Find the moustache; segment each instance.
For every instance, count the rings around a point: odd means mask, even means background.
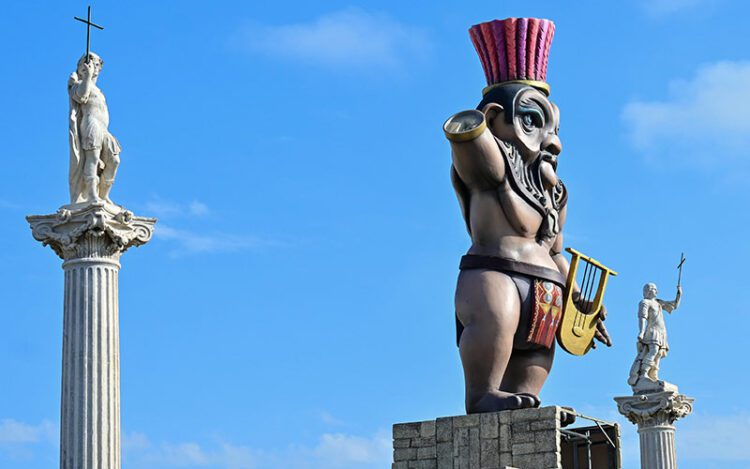
[[[540,154],[539,158],[543,161],[545,161],[552,165],[555,171],[557,170],[558,160],[558,156],[548,152],[544,151],[543,150]]]

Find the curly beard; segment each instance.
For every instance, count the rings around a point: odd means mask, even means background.
[[[556,162],[553,155],[541,153],[530,162],[525,161],[519,149],[511,142],[496,139],[509,169],[511,185],[515,191],[545,218],[537,236],[538,241],[545,241],[553,238],[560,232],[559,221],[559,210],[567,200],[567,192],[561,180],[557,179],[556,183],[552,189],[551,194],[552,209],[548,205],[548,195],[545,187],[542,169],[544,164],[549,164],[556,170]]]

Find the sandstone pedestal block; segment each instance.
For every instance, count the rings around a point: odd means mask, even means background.
[[[133,246],[139,246],[150,241],[156,219],[138,217],[116,205],[101,203],[62,207],[56,214],[27,217],[35,239],[52,248],[62,260],[65,277],[64,301],[60,450],[60,469],[120,469],[120,381],[118,283],[119,261],[122,253]]]
[[[393,426],[393,441],[394,455],[392,469],[494,469],[509,468],[532,469],[562,469],[562,448],[561,415],[564,410],[556,405],[537,409],[530,409],[440,418],[421,422],[397,424]]]

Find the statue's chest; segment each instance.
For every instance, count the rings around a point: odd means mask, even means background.
[[[106,109],[106,100],[104,95],[98,88],[94,88],[89,92],[89,97],[88,104],[93,107]]]
[[[536,209],[529,204],[527,200],[515,191],[507,181],[506,184],[500,190],[498,194],[501,206],[500,208],[513,229],[525,237],[535,237],[539,231],[544,220],[543,215]]]
[[[649,317],[653,323],[659,323],[663,322],[662,317],[662,308],[659,303],[651,300],[648,304]]]

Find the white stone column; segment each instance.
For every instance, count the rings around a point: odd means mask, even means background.
[[[633,423],[637,425],[640,441],[641,469],[677,469],[677,464],[674,423],[677,419],[687,416],[692,412],[694,399],[681,394],[675,390],[661,392],[637,394],[632,396],[616,397],[619,412],[625,416]]]
[[[27,216],[34,238],[51,248],[62,258],[65,275],[62,370],[60,453],[60,469],[120,469],[120,379],[118,285],[119,260],[122,253],[130,247],[145,244],[151,238],[155,219],[136,217],[130,212],[111,204],[100,203],[61,208],[55,215]]]

